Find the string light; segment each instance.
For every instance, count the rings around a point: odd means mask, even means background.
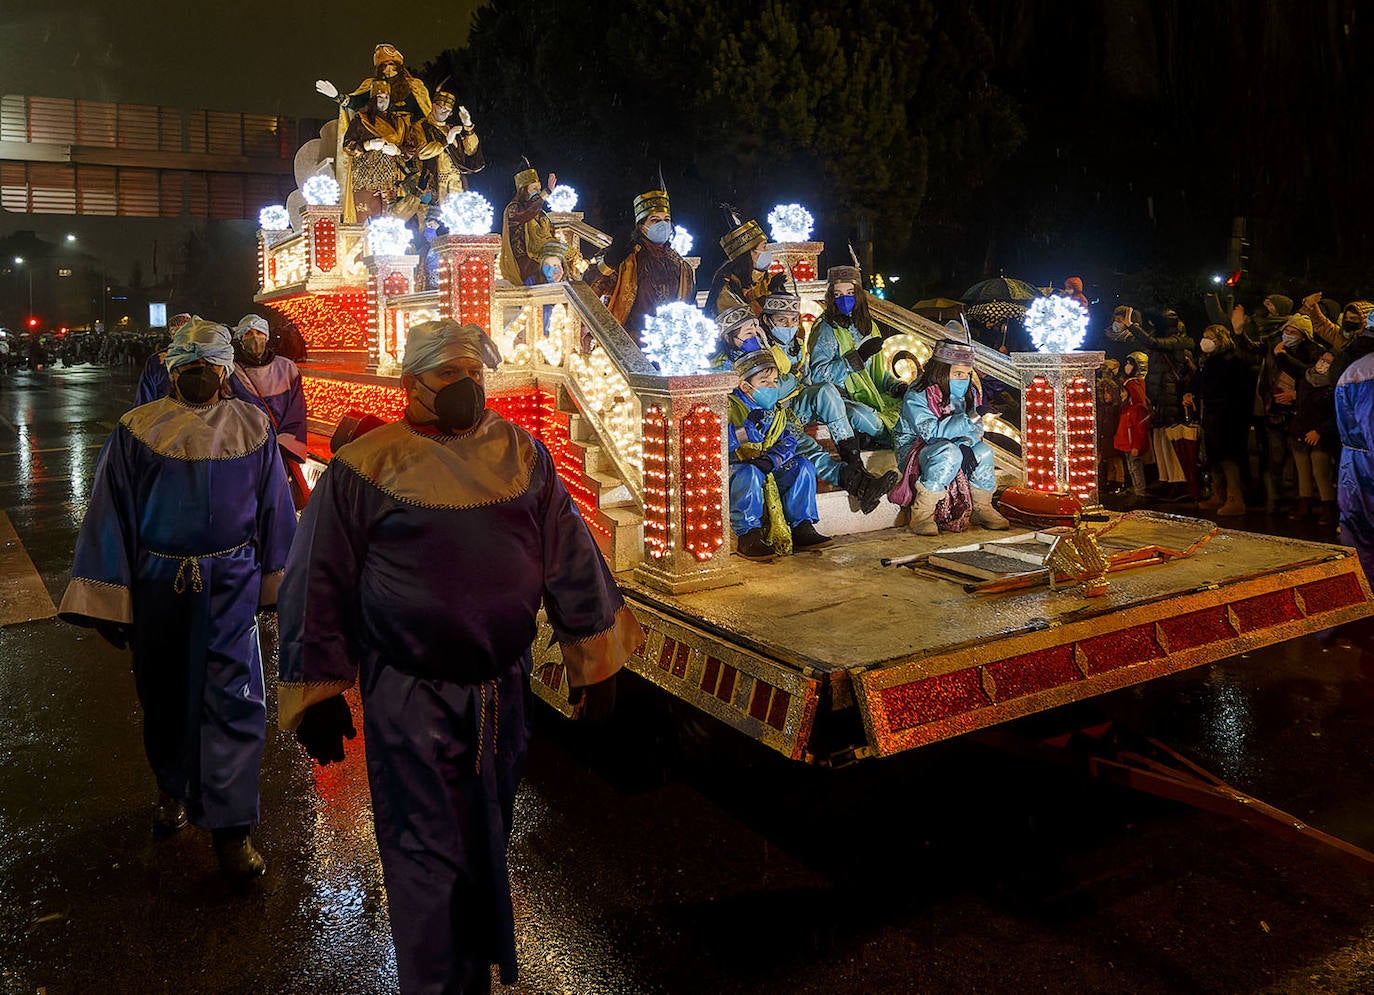
[[[282,205],[270,205],[261,209],[259,216],[259,226],[266,231],[286,231],[290,226],[290,215],[286,207]]]
[[[566,213],[574,211],[578,200],[577,191],[571,186],[564,184],[558,184],[552,190],[547,200],[548,209],[553,212]]]
[[[710,358],[719,337],[717,326],[692,305],[681,302],[671,302],[658,308],[657,312],[646,320],[642,349],[646,357],[657,364],[664,376],[689,375],[708,372],[710,368]]]
[[[1052,296],[1036,298],[1027,309],[1024,320],[1025,327],[1035,347],[1041,352],[1066,353],[1078,350],[1086,334],[1088,322],[1088,312],[1072,298]]]
[[[1028,487],[1036,490],[1053,492],[1057,491],[1056,468],[1055,420],[1054,414],[1055,400],[1053,387],[1044,376],[1035,376],[1025,390],[1025,431],[1023,447]]]
[[[645,550],[651,558],[661,560],[671,552],[671,527],[670,523],[667,470],[668,436],[663,409],[653,404],[645,413],[643,419],[644,485],[645,503],[644,536]]]
[[[337,228],[333,218],[325,217],[316,219],[311,228],[313,243],[313,254],[316,268],[323,272],[330,272],[337,264]]]
[[[481,258],[475,255],[467,257],[459,266],[458,293],[458,320],[463,324],[475,324],[490,334],[492,308],[491,304],[492,274],[491,267]]]
[[[933,347],[919,336],[908,332],[891,336],[883,341],[882,352],[885,368],[890,370],[901,379],[909,383],[913,382],[920,371],[919,367],[913,370],[898,370],[899,355],[903,357],[902,366],[912,365],[905,357],[910,356],[920,367],[924,367],[933,353]]]
[[[365,291],[359,287],[328,294],[303,294],[271,301],[271,307],[280,312],[294,324],[311,352],[367,352],[367,337],[368,307]]]
[[[307,178],[301,188],[303,196],[307,204],[316,206],[335,205],[339,204],[340,186],[334,177],[326,173],[321,173]]]
[[[814,219],[810,212],[800,204],[794,203],[785,205],[776,205],[766,218],[770,227],[771,241],[776,242],[805,242],[809,240],[814,226]]]
[[[382,216],[368,220],[366,227],[369,254],[376,256],[400,256],[405,255],[412,241],[412,233],[403,219],[392,216]]]
[[[698,561],[708,560],[724,545],[722,508],[722,469],[721,460],[722,428],[720,418],[707,405],[696,405],[682,421],[680,446],[683,516],[685,535],[683,545]]]
[[[483,235],[491,232],[494,216],[493,206],[480,194],[474,191],[463,191],[445,198],[440,207],[440,217],[451,233],[466,235]]]
[[[1098,461],[1095,400],[1093,388],[1086,378],[1076,377],[1065,386],[1067,417],[1067,482],[1069,492],[1085,500],[1090,500],[1095,492],[1098,478]]]
[[[684,258],[691,254],[694,242],[692,235],[686,228],[676,224],[670,243],[674,251]]]

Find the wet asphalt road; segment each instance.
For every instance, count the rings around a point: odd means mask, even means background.
[[[836,772],[794,767],[723,732],[703,737],[634,678],[626,679],[616,719],[599,730],[575,728],[547,716],[539,721],[520,798],[511,857],[521,962],[520,992],[1374,992],[1374,880],[1235,823],[960,741]],[[207,838],[194,829],[162,842],[148,832],[154,787],[142,756],[139,716],[127,659],[90,633],[51,620],[0,628],[0,993],[151,992],[392,993],[395,977],[359,741],[342,767],[312,768],[293,741],[270,730],[262,779],[263,823],[255,835],[271,866],[267,878],[246,896],[221,886]],[[1114,695],[1104,705],[1114,715],[1165,740],[1250,792],[1363,847],[1374,848],[1374,665],[1359,635],[1324,643],[1311,637]],[[77,368],[0,378],[0,500],[54,599],[60,598],[99,446],[133,394],[133,372]],[[1253,517],[1245,527],[1291,531],[1291,523]],[[1050,723],[1067,728],[1091,715],[1056,713]]]

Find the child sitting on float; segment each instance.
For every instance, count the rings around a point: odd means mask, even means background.
[[[817,469],[804,450],[817,446],[788,415],[779,398],[777,365],[771,349],[757,349],[740,354],[732,365],[742,382],[729,396],[729,423],[726,427],[730,469],[729,484],[731,525],[738,539],[737,550],[745,558],[765,560],[800,549],[818,549],[832,542],[813,527],[819,516],[816,503]]]
[[[1009,528],[1009,522],[991,506],[996,483],[993,450],[983,439],[984,429],[981,419],[982,388],[973,367],[974,353],[970,345],[947,340],[938,344],[931,359],[905,396],[893,437],[901,478],[888,499],[910,509],[909,529],[917,534],[932,536],[942,531],[961,531],[971,524],[999,530]]]

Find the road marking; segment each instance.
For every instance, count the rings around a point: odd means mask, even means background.
[[[0,511],[0,626],[54,617],[56,609],[41,578],[6,514]]]

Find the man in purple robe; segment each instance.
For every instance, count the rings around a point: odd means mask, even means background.
[[[541,443],[485,406],[483,366],[496,368],[500,355],[482,329],[445,320],[411,327],[401,370],[409,403],[404,420],[375,429],[341,448],[313,491],[292,549],[282,590],[279,719],[320,763],[343,759],[343,740],[355,734],[343,691],[360,684],[369,781],[402,993],[488,991],[491,963],[499,963],[504,984],[516,979],[514,931],[506,858],[515,795],[524,764],[531,651],[541,599],[562,653],[576,706],[586,713],[606,710],[613,699],[613,676],[645,638]]]
[[[258,783],[266,729],[266,709],[256,612],[274,605],[296,523],[274,437],[263,411],[227,394],[234,353],[226,327],[196,319],[179,328],[164,358],[172,393],[125,413],[101,452],[90,503],[78,537],[71,578],[59,609],[62,620],[94,628],[118,648],[131,644],[136,688],[144,714],[144,746],[160,792],[153,828],[165,835],[192,823],[210,829],[222,868],[235,880],[262,875],[266,866],[248,836],[259,815]]]

